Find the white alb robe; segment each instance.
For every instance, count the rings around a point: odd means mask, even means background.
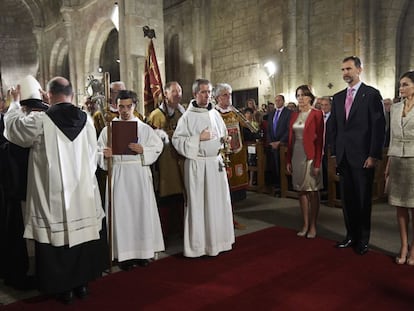
[[[96,132],[92,120],[88,117],[86,124],[74,141],[70,141],[44,112],[33,112],[26,116],[22,111],[18,102],[13,102],[5,116],[5,137],[10,141],[22,147],[30,147],[28,171],[28,178],[24,238],[33,239],[41,243],[46,243],[57,247],[65,245],[71,247],[86,242],[99,239],[99,235],[104,215],[95,174],[97,163],[97,147]]]
[[[153,258],[155,253],[165,249],[156,200],[154,192],[152,175],[150,165],[154,163],[160,155],[163,148],[163,142],[151,127],[134,117],[133,119],[124,122],[138,122],[138,143],[143,146],[143,154],[131,155],[113,155],[112,177],[113,205],[113,257],[121,261],[132,259],[146,259]],[[101,151],[107,144],[107,128],[103,128],[98,140],[98,146]],[[107,169],[105,161],[102,154],[99,158],[98,162],[101,168]],[[113,120],[117,121],[120,119],[116,118]],[[108,208],[106,201],[106,211]]]
[[[233,222],[233,217],[226,171],[219,151],[222,146],[221,139],[227,135],[227,129],[219,113],[214,109],[208,110],[204,108],[193,107],[192,103],[180,119],[173,135],[172,142],[177,151],[186,158],[184,168],[184,176],[187,198],[187,206],[185,206],[184,225],[184,256],[191,257],[198,257],[203,255],[216,256],[219,252],[230,250],[235,240]],[[213,132],[213,139],[206,141],[200,141],[200,133],[207,128]]]

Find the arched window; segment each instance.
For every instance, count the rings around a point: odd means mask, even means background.
[[[110,73],[111,81],[120,81],[120,73],[119,50],[119,44],[118,31],[114,28],[109,34],[107,39],[102,48],[100,58],[100,65],[103,71]]]
[[[180,76],[180,68],[179,45],[179,39],[178,34],[174,34],[171,38],[169,44],[167,48],[166,59],[166,80],[168,81],[179,80]]]

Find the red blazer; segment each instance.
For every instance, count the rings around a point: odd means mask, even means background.
[[[307,160],[313,160],[315,168],[320,168],[323,151],[324,141],[324,129],[323,112],[312,107],[310,113],[305,123],[303,135],[303,141],[305,153],[307,157]],[[287,158],[287,163],[291,164],[292,155],[294,142],[295,139],[293,129],[293,125],[298,117],[299,113],[297,112],[292,112],[290,120],[289,131],[288,143]]]

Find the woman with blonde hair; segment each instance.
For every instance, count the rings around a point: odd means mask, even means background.
[[[258,109],[257,104],[255,100],[256,99],[250,98],[248,100],[247,98],[246,104],[246,108],[251,108],[255,113]]]

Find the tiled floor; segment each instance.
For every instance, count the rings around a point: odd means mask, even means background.
[[[294,199],[279,198],[264,194],[249,192],[246,200],[236,204],[235,209],[235,218],[241,223],[247,225],[246,230],[236,230],[236,235],[243,235],[269,227],[276,226],[291,228],[297,231],[301,226],[301,219],[298,201]],[[399,237],[394,208],[384,203],[373,205],[372,220],[372,229],[370,247],[387,255],[395,254],[399,249]],[[321,204],[319,218],[318,233],[318,237],[326,238],[332,240],[332,245],[338,240],[342,240],[345,233],[342,214],[342,210],[338,208],[331,208]],[[23,292],[13,290],[0,283],[0,305],[8,303],[38,294],[36,291]],[[159,254],[158,258],[162,258],[182,251],[182,240],[178,237],[172,237],[166,244],[167,249],[164,253]]]

